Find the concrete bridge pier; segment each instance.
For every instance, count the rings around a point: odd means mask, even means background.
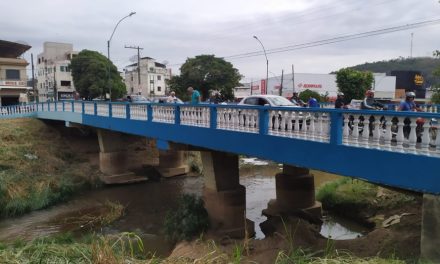
[[[142,168],[142,154],[137,156],[133,149],[129,149],[130,143],[136,143],[136,140],[140,142],[142,138],[108,130],[98,129],[98,140],[100,149],[99,156],[99,163],[100,171],[104,174],[100,178],[104,183],[109,184],[131,183],[148,180],[146,179],[148,178],[135,176],[134,173],[129,170],[134,170]]]
[[[210,218],[211,229],[223,235],[235,238],[242,238],[246,236],[253,236],[254,232],[254,223],[246,218],[246,192],[245,187],[239,184],[239,164],[238,155],[215,151],[205,151],[201,153],[204,171],[205,183],[203,194],[204,203]]]
[[[440,195],[424,194],[423,197],[422,220],[421,241],[421,259],[424,261],[428,261],[428,263],[440,263],[440,201]]]
[[[267,216],[290,215],[297,215],[308,218],[321,218],[322,214],[322,208],[320,203],[315,200],[315,195],[314,176],[309,173],[309,169],[283,164],[283,172],[276,174],[276,199],[269,201],[267,209],[263,210],[263,214]]]
[[[171,150],[159,150],[159,164],[158,168],[157,168],[163,177],[169,177],[181,175],[185,174],[189,172],[189,167],[186,165],[184,157],[184,151],[179,150],[175,150],[169,149]]]

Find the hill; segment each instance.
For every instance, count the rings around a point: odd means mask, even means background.
[[[409,70],[420,71],[425,78],[426,86],[430,86],[433,84],[440,84],[440,78],[433,76],[433,72],[435,69],[440,67],[440,59],[436,58],[427,57],[409,58],[401,58],[385,61],[379,61],[370,63],[366,63],[354,66],[350,68],[357,70],[365,71],[380,72],[384,72],[388,74],[394,70]]]

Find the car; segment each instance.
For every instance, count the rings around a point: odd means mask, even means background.
[[[183,101],[180,99],[176,97],[174,100],[174,102],[168,102],[168,97],[164,96],[166,97],[157,97],[151,98],[151,102],[154,103],[172,103],[183,104]]]
[[[352,99],[349,105],[348,106],[349,109],[359,109],[357,110],[361,109],[361,105],[363,101],[364,100],[360,100]]]
[[[250,105],[263,106],[284,107],[299,107],[287,99],[281,96],[273,95],[252,95],[244,98],[237,104],[240,105]]]
[[[133,103],[147,103],[152,102],[149,99],[141,95],[128,95],[127,97],[127,101]]]

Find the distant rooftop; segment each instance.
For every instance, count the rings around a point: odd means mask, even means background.
[[[5,58],[16,58],[18,57],[31,48],[31,46],[14,42],[7,41],[3,40],[0,40],[0,57]]]

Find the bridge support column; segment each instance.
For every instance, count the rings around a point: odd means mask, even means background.
[[[422,222],[421,239],[421,259],[435,263],[440,263],[440,247],[439,249],[440,241],[440,196],[436,195],[428,194],[424,194],[423,197]]]
[[[322,216],[321,205],[319,202],[315,201],[315,196],[314,177],[309,173],[309,169],[305,168],[297,167],[284,164],[283,167],[283,172],[276,174],[276,199],[269,201],[267,209],[263,210],[263,214],[267,216],[275,216],[283,214],[291,215],[306,214],[314,218]]]
[[[162,176],[165,177],[170,177],[185,174],[189,172],[189,167],[185,164],[184,155],[184,151],[174,150],[169,150],[165,151],[161,150],[159,152],[159,165],[158,169]]]
[[[203,193],[205,205],[209,215],[211,227],[214,231],[227,236],[235,238],[242,238],[248,235],[253,237],[254,231],[254,223],[246,218],[245,212],[246,208],[246,192],[245,187],[239,184],[239,177],[238,156],[236,155],[223,152],[211,151],[209,152],[202,152],[202,160],[205,180],[205,184]]]
[[[129,171],[138,169],[142,167],[142,157],[138,157],[134,151],[129,149],[128,145],[139,140],[139,137],[130,136],[117,132],[102,129],[98,129],[98,138],[100,150],[99,157],[99,164],[100,170],[104,175],[100,177],[103,182],[107,184],[134,183],[133,182],[145,181],[147,178],[134,175],[134,173]]]

